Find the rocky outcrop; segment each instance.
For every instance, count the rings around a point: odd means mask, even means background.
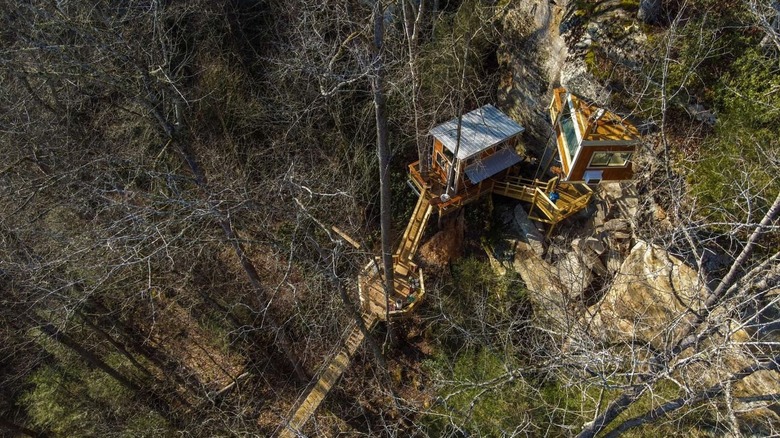
[[[440,271],[446,270],[450,262],[458,258],[461,254],[463,248],[465,224],[463,215],[461,211],[456,218],[445,223],[442,230],[438,232],[429,240],[422,244],[418,252],[418,256],[422,266],[429,270]]]
[[[638,241],[620,267],[611,286],[601,301],[588,309],[588,314],[592,316],[590,322],[592,331],[607,342],[617,341],[638,340],[652,344],[659,348],[666,343],[673,342],[681,337],[686,325],[684,320],[677,319],[689,308],[695,311],[700,309],[706,294],[706,290],[697,273],[681,261],[664,250],[642,241]]]
[[[544,241],[544,236],[534,223],[529,219],[528,215],[522,205],[518,204],[515,208],[513,218],[516,229],[516,232],[520,234],[522,238],[534,252],[538,256],[542,256],[545,250]]]
[[[524,146],[534,155],[541,157],[548,145],[552,128],[548,119],[547,112],[551,94],[551,85],[558,81],[559,72],[564,64],[568,54],[565,43],[558,35],[557,28],[560,18],[561,9],[552,2],[538,1],[540,2],[515,2],[507,9],[500,22],[502,28],[500,45],[497,51],[498,60],[503,69],[498,91],[498,106],[505,112],[522,123],[526,129]]]
[[[528,295],[533,305],[536,314],[547,321],[550,326],[560,329],[567,319],[568,309],[572,300],[567,286],[561,280],[558,268],[548,263],[535,253],[527,243],[517,242],[515,256],[511,266],[520,275],[529,293]]]

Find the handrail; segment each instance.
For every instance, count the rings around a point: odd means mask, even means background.
[[[416,294],[414,301],[407,306],[401,309],[397,310],[391,310],[389,313],[390,316],[397,316],[406,314],[412,312],[417,305],[417,304],[421,302],[425,296],[426,292],[425,291],[423,273],[421,268],[417,267],[417,265],[411,264],[411,267],[417,271],[420,286]]]
[[[545,192],[536,187],[533,205],[536,206],[550,218],[553,222],[557,222],[559,218],[562,213],[560,208],[556,204],[551,201]]]

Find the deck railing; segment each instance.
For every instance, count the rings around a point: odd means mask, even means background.
[[[531,208],[528,215],[532,218],[546,223],[554,224],[561,220],[562,210],[554,202],[549,199],[548,194],[537,187],[534,191],[534,196],[532,202]],[[533,212],[536,207],[547,217],[538,216],[534,216]]]
[[[417,287],[407,295],[407,301],[409,296],[413,296],[413,300],[400,309],[390,311],[389,314],[392,317],[402,316],[411,313],[416,307],[425,297],[425,291],[423,273],[421,269],[414,265],[417,274],[417,278],[419,283],[419,287]]]

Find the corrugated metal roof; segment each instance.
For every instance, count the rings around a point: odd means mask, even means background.
[[[466,167],[465,172],[471,182],[476,184],[517,163],[521,161],[521,157],[513,150],[504,148],[493,154]]]
[[[522,132],[524,128],[492,105],[488,104],[476,110],[469,112],[462,117],[461,136],[461,142],[457,158],[462,160],[474,155]],[[430,134],[440,141],[448,150],[454,154],[457,141],[457,133],[458,119],[455,118],[430,130]]]

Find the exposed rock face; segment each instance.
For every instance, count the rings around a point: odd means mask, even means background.
[[[640,0],[639,10],[637,16],[640,20],[647,24],[654,24],[658,22],[661,14],[661,7],[662,3],[661,0]]]
[[[522,123],[526,130],[524,136],[528,141],[524,142],[527,148],[540,157],[547,146],[552,129],[547,116],[547,108],[549,104],[551,85],[557,82],[558,73],[564,64],[568,53],[565,43],[558,35],[557,30],[561,9],[550,2],[514,2],[502,19],[502,39],[498,52],[498,59],[504,70],[498,90],[498,104],[503,111]]]
[[[643,241],[639,241],[621,265],[614,282],[602,300],[588,309],[591,331],[606,342],[646,342],[659,350],[680,340],[693,315],[682,316],[688,307],[695,312],[701,309],[707,293],[706,289],[695,271],[661,248],[655,247]],[[692,363],[684,371],[693,390],[700,390],[721,383],[732,374],[756,363],[754,358],[748,353],[749,349],[741,344],[757,340],[740,326],[733,322],[731,331],[726,330],[712,334],[702,342],[701,349],[711,349],[718,352],[712,359]],[[780,392],[780,373],[773,371],[761,371],[734,383],[732,397],[752,397]],[[735,408],[746,421],[780,423],[778,413],[766,407],[766,403],[734,400]],[[728,315],[714,314],[714,318],[728,318]],[[682,353],[682,358],[690,355],[688,351]],[[728,339],[722,336],[728,332]]]
[[[537,256],[542,256],[544,253],[544,237],[529,218],[525,210],[521,204],[518,204],[514,210],[514,222],[520,234]]]
[[[529,245],[523,242],[517,242],[516,251],[512,267],[521,277],[527,288],[536,313],[546,319],[553,327],[566,321],[566,310],[571,300],[568,290],[559,277],[558,269],[545,261],[534,252]]]
[[[602,240],[591,237],[584,239],[576,239],[572,241],[572,247],[583,264],[591,271],[600,276],[603,276],[607,274],[607,270],[599,256],[606,251],[606,246]]]
[[[435,234],[432,238],[421,245],[418,254],[422,265],[428,269],[438,270],[442,270],[446,269],[450,262],[459,257],[463,248],[465,223],[462,211],[456,219],[448,222],[444,226],[442,230]]]
[[[685,320],[675,324],[670,323],[689,307],[695,311],[700,308],[705,297],[706,290],[695,271],[662,249],[640,241],[632,249],[629,255],[622,264],[611,287],[601,301],[589,309],[589,313],[594,315],[591,322],[593,330],[606,340],[611,341],[638,339],[660,347],[666,343],[678,340],[684,330]]]
[[[569,252],[555,265],[557,272],[557,276],[564,287],[568,292],[570,297],[576,297],[581,296],[593,280],[593,275],[590,270],[575,252]]]

